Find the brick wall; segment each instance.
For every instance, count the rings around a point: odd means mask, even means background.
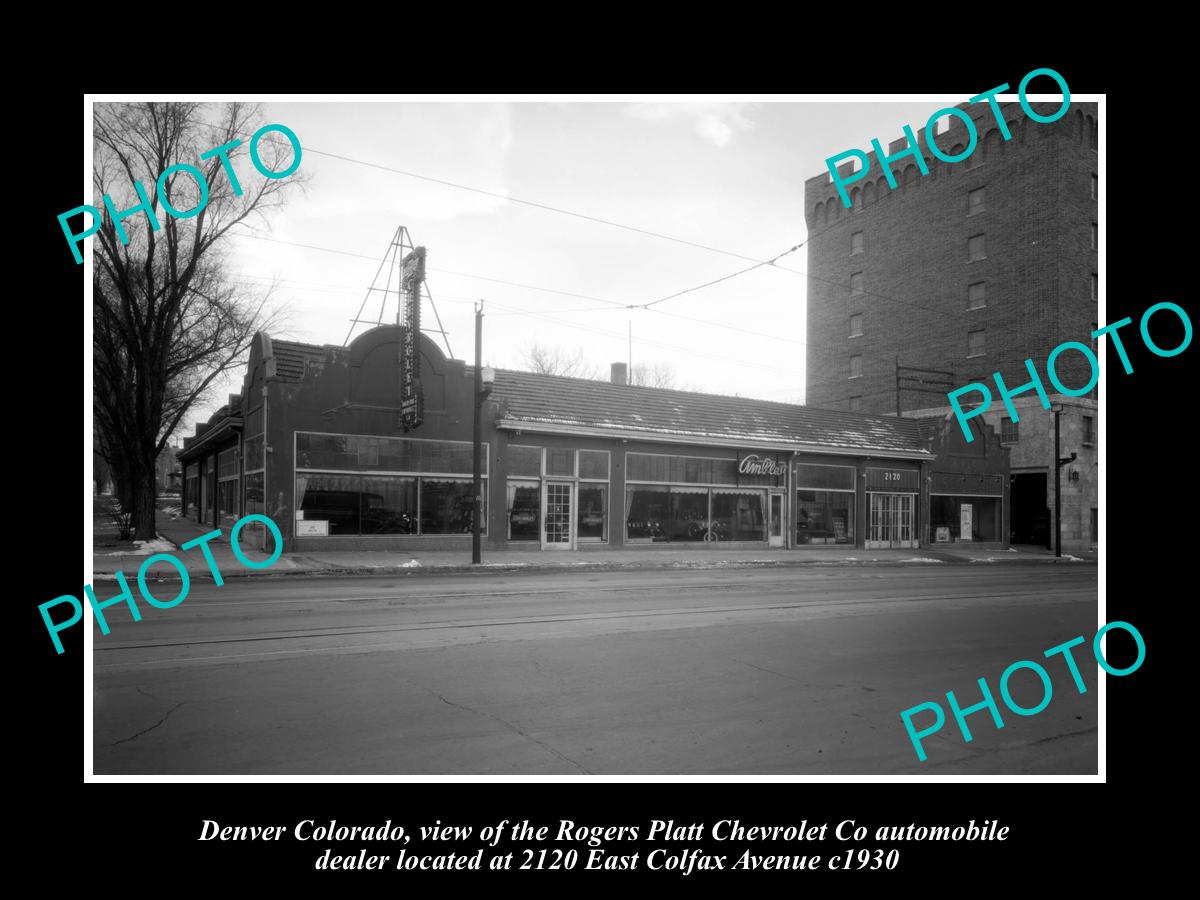
[[[806,181],[806,219],[809,231],[807,403],[846,410],[857,395],[863,412],[896,412],[895,364],[952,371],[956,386],[1000,372],[1011,387],[1028,382],[1023,360],[1030,356],[1043,373],[1047,354],[1065,339],[1086,342],[1098,315],[1090,281],[1098,257],[1092,247],[1092,224],[1097,221],[1097,204],[1091,193],[1091,175],[1098,170],[1092,124],[1097,116],[1096,104],[1074,103],[1061,120],[1047,125],[1028,118],[1017,103],[1000,105],[1014,137],[1002,142],[991,110],[984,104],[963,104],[976,123],[980,141],[970,159],[955,163],[938,162],[927,147],[924,123],[912,123],[931,173],[921,177],[911,156],[896,162],[894,172],[901,187],[890,189],[872,152],[866,178],[853,184],[855,208],[845,210],[827,172]],[[1089,369],[1080,353],[1066,353],[1056,368],[1066,386],[1083,386]],[[968,142],[964,125],[952,118],[950,130],[935,139],[944,153]],[[935,394],[902,393],[902,410],[938,405]],[[968,310],[968,285],[984,283],[985,307]],[[968,238],[984,234],[985,259],[968,261]],[[968,332],[983,330],[983,355],[968,356]],[[983,207],[968,215],[968,193],[983,187]],[[850,316],[862,315],[862,336],[850,337]],[[850,378],[850,356],[861,356],[862,377]],[[851,275],[861,272],[862,294],[851,296]],[[862,232],[862,253],[851,254],[854,232]],[[1034,110],[1049,115],[1059,104],[1035,103]],[[904,139],[890,143],[888,154],[903,149]],[[888,136],[864,134],[859,147],[868,148],[871,137]]]

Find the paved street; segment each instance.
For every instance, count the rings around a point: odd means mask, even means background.
[[[94,760],[96,773],[283,774],[826,774],[1095,773],[1097,753],[1097,668],[1087,648],[1096,629],[1097,570],[1091,565],[912,565],[859,568],[638,570],[355,577],[233,578],[223,586],[194,583],[186,602],[168,611],[143,606],[144,621],[133,623],[124,607],[109,608],[110,635],[94,632]],[[919,764],[898,713],[953,689],[964,707],[981,699],[976,679],[985,675],[999,702],[998,678],[1006,666],[1081,634],[1089,640],[1076,655],[1089,691],[1079,696],[1061,659],[1047,662],[1055,693],[1045,712],[1022,719],[1001,706],[1006,727],[998,732],[986,711],[969,717],[975,741],[965,744],[950,714],[944,730],[925,742],[929,760]],[[1036,676],[1023,671],[1011,683],[1015,700],[1034,707],[1042,695]],[[158,593],[169,600],[179,584],[162,584]]]

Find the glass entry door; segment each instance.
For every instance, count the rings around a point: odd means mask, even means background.
[[[785,542],[783,526],[784,517],[783,512],[783,493],[771,492],[769,496],[769,547],[783,547]]]
[[[543,541],[543,549],[573,549],[573,522],[572,483],[547,481],[545,485],[545,501]]]
[[[896,494],[875,492],[870,494],[870,526],[866,545],[868,549],[901,548],[915,548],[917,544],[914,516],[915,506],[915,494]]]

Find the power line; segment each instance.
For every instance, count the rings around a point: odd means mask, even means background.
[[[310,146],[303,146],[302,151],[403,176],[473,193],[624,230],[735,258],[762,264],[769,264],[753,257],[647,229],[543,203],[483,189],[390,166],[318,149]],[[200,125],[222,131],[230,131],[225,126],[199,121]],[[290,141],[283,141],[276,138],[265,138],[273,143],[290,145]],[[233,134],[252,135],[249,131],[233,130]]]
[[[599,298],[525,285],[465,273],[441,272],[472,278],[584,299],[624,308],[649,307],[667,300],[711,286],[765,266],[838,287],[849,288],[841,282],[775,264],[778,259],[800,248],[815,238],[823,236],[852,218],[854,212],[863,207],[853,207],[842,217],[842,206],[837,208],[837,218],[823,229],[812,233],[801,243],[770,260],[758,260],[752,257],[645,229],[537,202],[476,188],[458,183],[310,147],[303,147],[306,151],[331,158],[508,201],[682,244],[755,263],[751,267],[645,304],[624,304]],[[864,289],[860,294],[944,316],[948,313],[966,318],[966,310],[949,310],[926,306]],[[996,330],[1026,339],[1027,333],[1001,324]],[[221,130],[226,128],[207,122],[199,122],[204,126]],[[274,138],[266,139],[278,144],[291,143]],[[234,130],[238,134],[249,136],[250,132]],[[574,312],[593,312],[590,308]]]
[[[606,303],[606,307],[588,307],[581,309],[555,310],[556,315],[585,312],[642,309],[728,331],[734,331],[752,336],[796,345],[816,348],[823,352],[835,352],[835,348],[829,348],[812,342],[770,333],[653,308],[653,304],[622,304],[616,301],[473,274],[429,267],[429,271],[455,275],[525,289]],[[246,233],[241,236],[308,249],[376,261],[374,257],[348,251]],[[585,331],[590,329],[546,317],[542,312],[492,303],[493,308],[507,310],[503,313],[491,313],[493,317],[505,315],[539,316],[548,321]],[[658,344],[665,348],[694,354],[698,351],[671,345]],[[869,353],[865,356],[891,362],[894,356]],[[764,261],[734,275],[769,265],[771,261]],[[777,259],[802,247],[802,243],[775,257]],[[708,354],[712,358],[730,361],[732,357]],[[593,332],[614,336],[614,332],[593,329]],[[719,280],[728,280],[732,275]]]

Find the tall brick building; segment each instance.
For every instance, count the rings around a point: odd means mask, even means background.
[[[970,158],[953,164],[938,160],[928,147],[925,129],[913,129],[930,174],[922,176],[911,155],[891,165],[899,186],[892,190],[874,153],[868,153],[867,175],[849,188],[853,207],[846,210],[827,171],[806,181],[806,219],[809,235],[807,404],[818,407],[909,416],[931,415],[948,410],[947,390],[975,381],[990,383],[998,370],[1010,387],[1029,382],[1023,360],[1030,358],[1044,374],[1047,355],[1064,340],[1087,342],[1098,321],[1098,132],[1096,104],[1073,102],[1064,117],[1048,125],[1027,117],[1018,102],[999,104],[1012,139],[1005,141],[987,103],[959,105],[974,121],[979,141]],[[1041,408],[1035,395],[1017,399],[1019,422],[1013,424],[1000,403],[985,416],[1010,450],[1012,478],[1011,536],[1016,543],[1048,543],[1053,533],[1054,480],[1053,413]],[[1095,545],[1097,514],[1096,394],[1074,399],[1055,394],[1048,379],[1043,379],[1060,414],[1063,455],[1077,454],[1076,462],[1063,469],[1063,548],[1082,549]],[[970,140],[965,124],[950,116],[935,136],[942,152],[958,156]],[[1081,386],[1088,382],[1089,368],[1080,354],[1068,353],[1055,366],[1064,385]],[[1058,102],[1032,103],[1041,116],[1055,113]],[[888,157],[907,147],[903,137],[888,144]],[[855,170],[849,162],[840,169],[844,178]]]

